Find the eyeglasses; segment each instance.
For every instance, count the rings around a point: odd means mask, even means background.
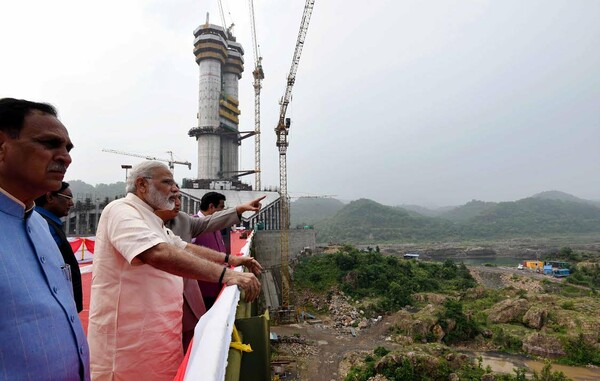
[[[73,198],[73,196],[70,196],[65,194],[59,193],[55,193],[55,195],[57,195],[68,200],[72,200]]]

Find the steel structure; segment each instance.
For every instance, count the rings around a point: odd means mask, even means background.
[[[157,158],[152,156],[133,153],[110,149],[102,149],[102,152],[106,152],[130,156],[141,158],[148,160],[154,160],[158,161],[167,162],[170,169],[174,174],[174,164],[186,165],[191,170],[191,163],[187,161],[177,161],[173,159],[173,151],[167,151],[166,153],[170,154],[170,159]]]
[[[277,137],[276,145],[279,150],[279,163],[281,208],[281,237],[280,241],[281,249],[282,300],[283,315],[285,315],[287,310],[289,317],[289,291],[290,287],[289,264],[289,197],[287,191],[287,160],[286,156],[289,143],[288,140],[289,129],[291,123],[289,118],[286,118],[286,111],[291,98],[292,87],[294,85],[301,55],[307,33],[310,20],[314,6],[315,0],[306,0],[291,66],[287,79],[287,83],[284,95],[280,103],[280,112],[278,124],[275,130]]]
[[[253,0],[248,0],[249,4],[250,21],[253,45],[253,49],[255,68],[253,72],[254,81],[253,85],[255,93],[254,113],[255,119],[254,140],[255,138],[255,190],[261,190],[261,167],[260,136],[260,100],[261,82],[264,78],[264,74],[262,66],[262,58],[259,53],[257,39],[254,9]]]

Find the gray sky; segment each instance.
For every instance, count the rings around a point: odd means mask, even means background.
[[[385,204],[456,205],[475,199],[487,201],[511,201],[547,190],[561,190],[583,198],[600,200],[600,0],[477,0],[385,1],[316,0],[288,115],[292,120],[288,158],[288,188],[290,195],[335,195],[341,199],[369,198]],[[165,151],[172,150],[178,160],[190,160],[194,167],[175,166],[175,178],[196,176],[196,143],[186,132],[197,123],[198,69],[193,56],[193,31],[211,13],[211,23],[221,24],[216,1],[163,0],[47,1],[22,0],[3,7],[0,17],[0,95],[49,102],[55,105],[76,146],[66,179],[80,179],[92,184],[114,182],[125,179],[121,164],[135,164],[142,159],[101,152],[103,147],[167,158]],[[278,158],[274,132],[304,5],[302,0],[254,0],[257,29],[265,76],[262,94],[262,186],[278,185]],[[245,49],[245,70],[240,85],[241,131],[254,129],[252,76],[253,58],[246,0],[223,0],[227,23],[235,22],[234,32]],[[254,168],[254,141],[251,137],[242,144],[240,169]],[[243,178],[253,185],[254,175]]]

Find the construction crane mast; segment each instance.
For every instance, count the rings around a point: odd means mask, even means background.
[[[170,154],[170,159],[165,159],[153,157],[152,156],[133,153],[110,149],[102,149],[102,152],[106,152],[124,155],[136,157],[141,158],[148,160],[154,160],[158,161],[167,162],[170,169],[174,174],[174,164],[186,165],[191,170],[191,163],[187,161],[177,161],[173,159],[173,151],[167,151],[166,153]]]
[[[255,93],[255,102],[254,106],[255,126],[254,134],[255,142],[255,190],[261,190],[261,163],[260,140],[260,100],[261,82],[264,78],[264,74],[262,66],[262,58],[259,53],[257,39],[254,10],[253,0],[248,0],[249,4],[250,20],[253,45],[253,49],[255,68],[253,72],[254,81],[253,85]]]
[[[291,122],[289,118],[286,118],[286,111],[291,98],[292,88],[295,82],[297,72],[300,58],[304,44],[315,0],[306,0],[291,66],[287,79],[287,84],[285,92],[280,104],[280,112],[278,124],[275,130],[277,137],[276,144],[279,150],[280,193],[281,205],[280,221],[281,237],[280,241],[281,247],[282,306],[281,315],[289,316],[290,311],[289,300],[290,279],[289,272],[289,225],[290,221],[289,214],[289,197],[287,191],[287,161],[288,135]]]

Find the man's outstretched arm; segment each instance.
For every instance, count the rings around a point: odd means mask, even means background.
[[[259,295],[261,286],[259,281],[254,274],[234,271],[216,263],[214,261],[205,259],[195,253],[180,249],[173,245],[166,243],[160,243],[141,253],[137,257],[142,262],[169,273],[187,278],[217,282],[221,279],[222,283],[238,285],[246,292],[246,301],[254,301]],[[215,252],[213,253],[204,253],[208,256],[215,254],[220,254],[222,258],[224,255],[215,251],[197,246],[188,244],[185,249],[189,246]],[[249,262],[247,258],[245,261]]]

